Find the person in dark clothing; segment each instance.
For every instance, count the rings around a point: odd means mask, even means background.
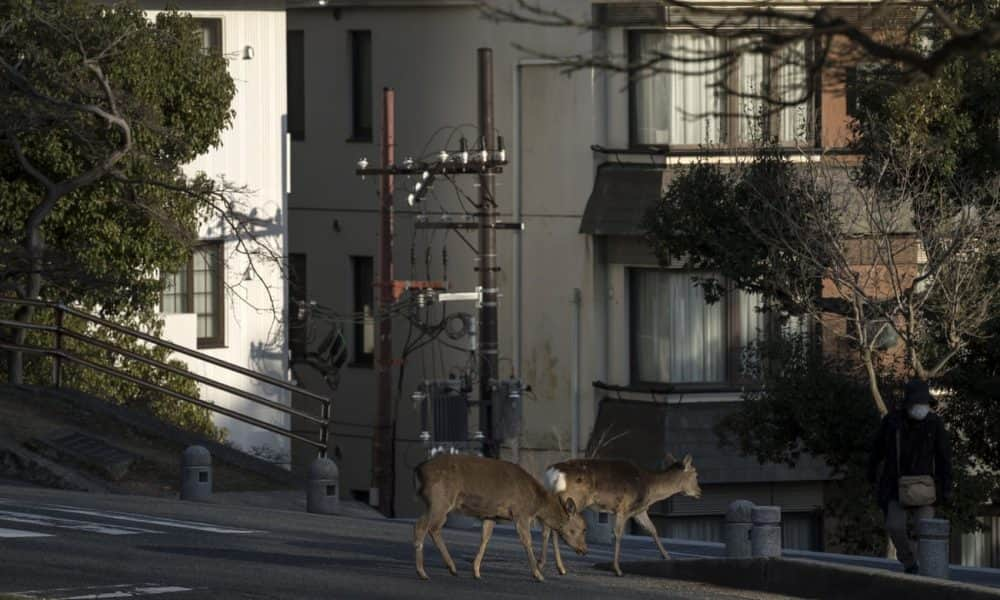
[[[936,489],[936,505],[950,502],[952,487],[952,474],[948,436],[941,418],[930,409],[932,398],[926,381],[911,379],[905,386],[903,408],[886,415],[882,420],[872,445],[868,467],[868,479],[873,484],[877,484],[876,493],[878,504],[885,516],[887,530],[897,550],[897,556],[907,573],[917,573],[919,568],[916,559],[916,538],[910,534],[920,519],[934,518],[934,506],[906,507],[901,505],[899,499],[899,477],[910,475],[932,475]],[[906,526],[909,519],[912,527]]]

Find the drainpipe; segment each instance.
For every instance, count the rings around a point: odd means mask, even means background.
[[[571,458],[577,458],[580,447],[580,376],[581,350],[580,346],[581,332],[581,320],[582,296],[580,288],[574,288],[572,293],[573,315],[573,328],[572,346],[573,360],[571,366],[571,401],[572,405],[571,428]]]

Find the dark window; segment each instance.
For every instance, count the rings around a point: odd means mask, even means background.
[[[373,128],[372,85],[372,56],[371,31],[350,31],[351,47],[350,51],[352,71],[352,141],[372,141]]]
[[[293,140],[303,140],[305,136],[305,113],[304,32],[300,30],[289,30],[287,34],[287,128]]]
[[[634,30],[629,32],[628,45],[630,65],[655,63],[655,72],[639,69],[630,80],[629,111],[631,145],[637,146],[668,146],[697,147],[703,145],[745,145],[757,138],[775,138],[783,145],[796,145],[813,140],[814,100],[810,99],[807,70],[809,47],[805,42],[791,44],[772,55],[746,52],[728,64],[724,58],[728,45],[747,40],[727,40],[692,31],[648,31]],[[726,95],[725,89],[738,90],[737,94]],[[761,97],[773,98],[774,102],[764,102]]]
[[[203,51],[207,54],[222,54],[222,18],[197,18],[194,19],[201,36]]]
[[[165,276],[165,285],[161,304],[163,313],[195,313],[197,317],[197,344],[198,348],[220,347],[224,346],[224,304],[223,300],[224,280],[223,242],[219,241],[204,242],[195,248],[187,264],[183,270]]]
[[[374,298],[374,280],[373,257],[356,256],[351,258],[354,288],[354,330],[353,355],[355,364],[373,364],[375,337]]]
[[[288,267],[288,278],[290,305],[289,310],[289,348],[294,360],[305,360],[307,350],[308,317],[306,266],[306,255],[301,253],[290,253]]]

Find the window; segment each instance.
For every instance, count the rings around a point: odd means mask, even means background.
[[[195,313],[197,317],[197,344],[198,348],[220,347],[224,346],[223,277],[223,242],[215,241],[202,244],[195,248],[186,266],[182,271],[166,275],[161,307],[164,313]]]
[[[354,311],[355,317],[353,349],[354,363],[371,365],[373,361],[375,339],[373,258],[356,256],[351,258],[354,288]]]
[[[288,280],[290,304],[289,309],[289,349],[294,359],[305,359],[307,351],[308,327],[308,310],[306,270],[306,255],[301,253],[290,253],[288,264]]]
[[[351,141],[358,141],[371,142],[373,133],[372,106],[372,58],[371,31],[350,31],[350,38],[351,46],[350,50],[352,73],[352,128]]]
[[[758,311],[759,298],[741,291],[733,291],[717,303],[707,304],[702,289],[693,285],[691,272],[645,269],[635,269],[630,272],[632,335],[631,349],[632,361],[632,378],[635,383],[732,383],[740,380],[740,357],[743,348],[758,338],[759,331],[763,329],[763,314]]]
[[[287,38],[287,128],[293,140],[305,140],[305,113],[304,32],[300,30],[288,30]]]
[[[710,144],[746,145],[756,135],[778,138],[779,143],[791,145],[812,140],[813,111],[809,101],[782,107],[749,96],[762,96],[792,104],[807,94],[808,75],[804,65],[808,57],[805,41],[785,48],[773,55],[744,53],[728,70],[723,60],[727,48],[746,40],[727,40],[692,32],[674,31],[630,31],[629,36],[629,56],[631,65],[655,60],[658,69],[672,72],[638,72],[630,85],[630,123],[632,144],[639,146],[694,146]],[[725,97],[725,88],[740,91],[729,98]]]
[[[724,108],[722,91],[712,84],[718,76],[710,72],[721,67],[721,61],[690,63],[688,67],[681,61],[719,53],[721,40],[710,36],[688,33],[632,32],[630,39],[630,63],[653,60],[657,56],[672,57],[678,60],[664,59],[664,68],[677,69],[681,73],[659,73],[640,77],[632,82],[630,98],[632,109],[632,141],[638,145],[695,145],[722,142],[722,116]]]
[[[194,21],[201,35],[203,52],[207,54],[222,54],[222,18],[196,18]]]

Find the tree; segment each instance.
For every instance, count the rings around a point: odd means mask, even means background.
[[[162,324],[156,314],[165,272],[175,271],[186,262],[201,223],[211,222],[249,261],[248,271],[270,292],[272,285],[258,272],[257,261],[282,259],[260,231],[261,221],[242,209],[243,188],[199,174],[188,176],[181,167],[220,144],[221,134],[232,123],[235,87],[223,55],[205,50],[193,18],[167,10],[151,20],[132,2],[110,5],[82,0],[59,2],[8,0],[0,17],[0,240],[0,293],[24,299],[40,298],[64,302],[157,335]],[[81,372],[73,375],[77,387],[125,404],[139,402],[164,416],[216,436],[206,411],[185,406],[167,397],[149,393],[136,386]],[[92,348],[80,348],[86,357],[196,397],[198,392],[192,382]],[[20,352],[11,352],[6,361],[9,381],[48,382],[41,363],[25,365]],[[167,353],[125,338],[114,340],[131,350],[165,361]],[[13,315],[22,322],[52,319],[25,306]],[[6,337],[19,345],[31,340],[21,328],[13,328]],[[117,335],[91,328],[86,333],[100,340]],[[83,327],[67,319],[67,327]]]
[[[0,18],[0,230],[8,243],[0,249],[0,289],[26,299],[51,298],[99,309],[106,316],[139,314],[157,302],[162,286],[160,273],[176,270],[184,261],[203,218],[225,218],[237,232],[248,230],[233,215],[235,189],[202,176],[187,177],[180,167],[220,143],[220,134],[232,121],[231,101],[236,91],[222,56],[204,51],[192,19],[174,12],[161,13],[152,22],[132,2],[109,6],[81,0],[46,2],[11,0]],[[11,353],[8,368],[11,381],[21,381],[23,367],[20,353]],[[31,320],[33,309],[23,306],[16,315],[21,322]],[[23,329],[12,335],[17,343],[24,343]]]

